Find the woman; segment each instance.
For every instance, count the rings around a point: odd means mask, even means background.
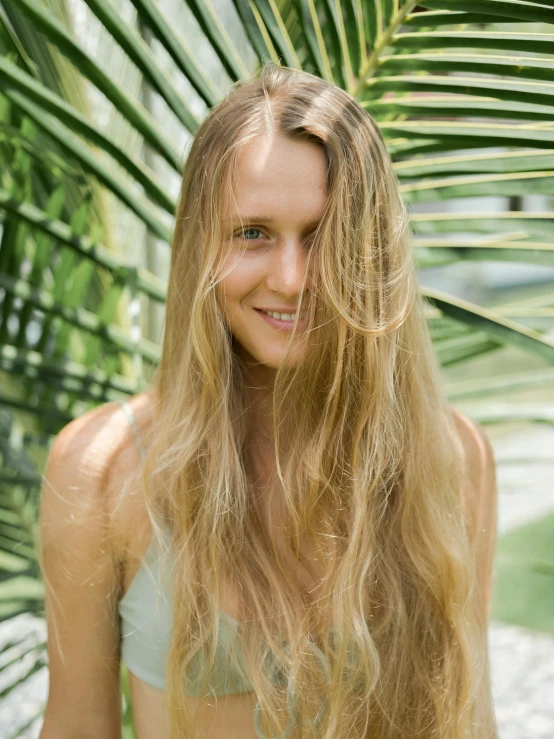
[[[418,290],[407,216],[380,132],[370,115],[345,92],[309,74],[268,63],[253,79],[238,84],[204,121],[193,142],[183,177],[173,244],[162,357],[152,386],[125,405],[109,402],[73,421],[56,438],[46,469],[41,513],[42,565],[47,583],[50,687],[42,737],[120,737],[119,657],[128,663],[137,739],[265,737],[483,739],[496,736],[487,662],[487,622],[496,512],[495,472],[490,442],[478,426],[447,405]]]

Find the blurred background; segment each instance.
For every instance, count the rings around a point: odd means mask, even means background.
[[[499,490],[498,539],[495,557],[490,642],[493,688],[500,739],[554,738],[554,206],[554,5],[553,1],[460,0],[337,2],[209,0],[0,0],[0,721],[1,737],[38,737],[48,687],[42,583],[36,559],[37,514],[42,471],[52,440],[66,423],[95,405],[141,392],[159,359],[174,207],[188,148],[202,118],[235,81],[253,74],[269,58],[323,77],[348,90],[379,121],[412,221],[414,250],[430,328],[451,403],[483,425],[494,446]],[[122,667],[123,735],[134,738],[127,677]]]

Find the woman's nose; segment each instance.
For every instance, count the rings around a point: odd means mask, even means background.
[[[267,277],[267,287],[273,291],[281,293],[295,299],[301,292],[306,266],[306,260],[307,256],[306,249],[300,238],[290,238],[281,242],[272,252]]]

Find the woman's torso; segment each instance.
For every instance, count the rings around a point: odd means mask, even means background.
[[[122,409],[119,415],[122,431],[122,442],[110,474],[110,498],[113,502],[113,525],[114,549],[122,563],[120,596],[127,594],[140,569],[145,555],[151,543],[152,529],[149,517],[144,505],[140,482],[141,463],[144,453],[140,448],[148,446],[148,429],[153,410],[152,396],[146,392],[129,399],[132,415],[130,419]],[[238,693],[207,698],[188,698],[197,709],[199,735],[205,739],[258,739],[253,722],[256,698],[252,692]],[[165,690],[158,688],[139,678],[128,669],[135,727],[138,739],[169,739],[169,726],[165,703]],[[321,565],[310,565],[309,569],[302,564],[294,563],[299,581],[314,590],[314,598],[318,595],[317,583],[321,574]],[[227,588],[223,611],[233,618],[240,620],[240,606],[235,594]],[[293,732],[289,739],[295,739]],[[260,479],[263,484],[263,474]]]

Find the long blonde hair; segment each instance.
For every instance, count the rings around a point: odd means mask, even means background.
[[[205,681],[214,665],[224,582],[240,594],[242,616],[237,625],[244,660],[234,666],[248,677],[257,697],[260,723],[266,736],[280,736],[289,724],[293,695],[297,736],[331,739],[423,737],[437,739],[490,736],[478,708],[478,690],[487,669],[485,624],[473,595],[476,587],[471,543],[460,495],[463,472],[462,449],[445,396],[419,293],[407,214],[382,136],[372,117],[346,92],[311,74],[268,63],[251,79],[237,83],[205,119],[193,141],[184,170],[174,232],[162,357],[154,381],[158,399],[155,429],[144,470],[146,500],[156,522],[165,519],[171,526],[173,628],[167,667],[167,693],[172,739],[196,737],[194,715],[186,696],[186,680],[200,653],[204,655]],[[299,310],[309,314],[308,351],[294,367],[283,360],[274,385],[273,414],[277,476],[274,495],[286,513],[288,550],[299,556],[301,541],[310,541],[325,567],[320,597],[313,599],[286,568],[271,525],[254,506],[249,467],[244,371],[217,296],[224,196],[233,190],[239,151],[253,138],[270,133],[320,144],[326,157],[328,194],[324,214],[310,242],[308,266]],[[282,681],[273,681],[276,658]]]

